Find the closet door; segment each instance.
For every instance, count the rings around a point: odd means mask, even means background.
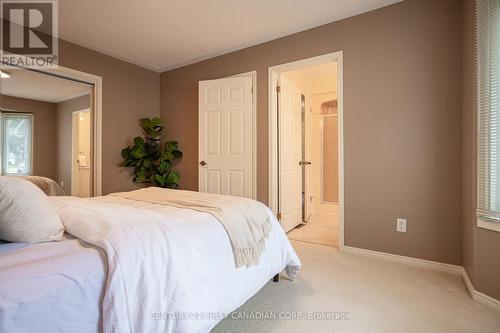
[[[204,192],[253,198],[253,107],[252,88],[253,82],[252,77],[244,76],[199,82],[199,191]]]

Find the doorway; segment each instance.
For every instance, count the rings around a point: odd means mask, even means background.
[[[270,206],[279,218],[282,225],[289,238],[338,248],[343,251],[343,197],[343,138],[342,63],[342,51],[331,54],[302,60],[269,68],[270,177],[269,189]]]

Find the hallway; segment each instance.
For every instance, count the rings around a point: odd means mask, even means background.
[[[336,206],[337,214],[333,215],[319,214],[312,214],[307,224],[301,224],[287,233],[289,239],[299,241],[337,248],[338,248],[338,206]]]

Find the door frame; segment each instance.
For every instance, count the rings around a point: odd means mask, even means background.
[[[338,238],[339,251],[344,252],[344,208],[345,204],[344,195],[344,129],[343,125],[344,121],[343,104],[343,51],[336,52],[269,67],[268,72],[268,144],[269,174],[268,181],[268,204],[274,213],[278,214],[279,191],[278,150],[278,108],[276,87],[281,73],[287,71],[299,69],[316,65],[324,64],[336,61],[337,65],[338,101],[338,129],[339,147],[338,151],[339,167],[339,209]]]

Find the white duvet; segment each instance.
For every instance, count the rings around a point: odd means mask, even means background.
[[[300,262],[279,224],[270,211],[269,215],[273,222],[273,226],[258,266],[235,268],[234,259],[229,239],[223,227],[212,215],[192,210],[140,202],[110,196],[91,199],[81,199],[69,197],[53,198],[67,232],[87,242],[103,249],[107,256],[108,266],[108,277],[103,302],[103,331],[109,332],[207,332],[220,320],[241,305],[261,288],[277,273],[285,268],[292,279],[300,267]]]

